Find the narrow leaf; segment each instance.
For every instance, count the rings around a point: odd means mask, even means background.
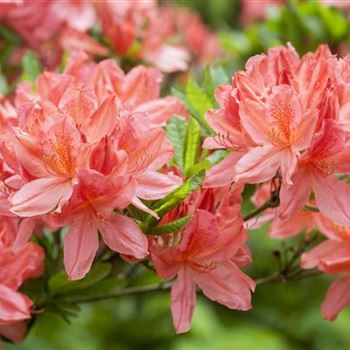
[[[111,271],[111,265],[106,263],[100,263],[93,266],[89,273],[88,273],[84,279],[76,281],[72,281],[68,280],[67,276],[65,271],[61,271],[52,276],[49,282],[49,289],[52,294],[68,294],[74,290],[82,290],[94,285],[109,275]]]
[[[159,235],[171,233],[175,233],[177,232],[188,223],[192,216],[186,216],[167,224],[153,228],[148,232],[148,234],[153,235]]]
[[[204,179],[205,175],[205,171],[200,171],[200,172],[191,177],[184,183],[179,187],[170,193],[162,199],[154,203],[150,208],[157,213],[161,217],[169,211],[174,208],[186,198],[189,194],[200,186]],[[156,222],[155,218],[151,216],[147,216],[149,217],[143,225],[144,232],[148,231],[148,227]]]
[[[193,118],[191,118],[187,126],[186,135],[185,147],[184,154],[184,171],[187,176],[188,170],[192,167],[193,167],[196,162],[199,147],[200,143],[200,127],[197,121]]]
[[[22,67],[23,71],[21,79],[23,81],[29,81],[32,83],[34,83],[37,77],[41,72],[41,66],[39,62],[38,58],[36,54],[30,51],[27,51],[24,55],[22,59]]]
[[[181,118],[176,116],[171,119],[167,125],[166,130],[167,136],[172,143],[174,148],[175,154],[174,156],[175,162],[180,168],[182,170],[184,170],[184,146],[186,134],[186,122]]]

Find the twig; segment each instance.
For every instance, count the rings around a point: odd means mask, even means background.
[[[279,196],[280,188],[281,184],[278,178],[272,180],[271,187],[271,195],[270,197],[264,204],[257,208],[255,210],[248,214],[243,218],[245,222],[257,216],[263,212],[267,209],[271,208],[275,208],[279,206],[280,202]]]
[[[112,299],[117,298],[122,296],[140,294],[151,292],[164,291],[170,289],[175,282],[171,281],[169,282],[164,282],[157,284],[145,286],[135,287],[130,287],[122,289],[110,294],[83,298],[85,297],[69,297],[61,298],[67,301],[73,303],[87,303],[99,301],[108,299]]]

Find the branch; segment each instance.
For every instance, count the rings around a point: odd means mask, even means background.
[[[97,296],[93,297],[67,297],[61,298],[67,301],[73,303],[87,303],[116,298],[123,296],[139,294],[169,290],[175,282],[173,280],[168,282],[162,282],[158,284],[136,287],[130,287],[122,289],[110,294]]]
[[[305,238],[304,240],[294,252],[290,259],[283,266],[279,265],[279,271],[269,276],[263,277],[256,280],[256,285],[260,285],[265,284],[271,282],[283,282],[293,280],[299,280],[304,278],[316,276],[321,274],[322,272],[316,270],[312,271],[306,271],[300,268],[298,260],[305,251],[307,247],[311,244],[317,239],[317,235],[313,235],[308,238]],[[275,255],[278,257],[281,256],[281,252],[277,251]]]
[[[281,181],[280,177],[276,176],[271,180],[270,197],[264,204],[257,208],[253,211],[245,216],[242,220],[247,221],[253,218],[254,218],[263,212],[267,209],[272,208],[277,208],[280,204],[280,197]]]

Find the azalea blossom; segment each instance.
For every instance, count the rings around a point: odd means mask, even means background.
[[[158,217],[142,200],[158,200],[180,185],[183,181],[173,173],[158,172],[173,156],[172,146],[166,138],[162,126],[175,114],[187,117],[186,108],[174,97],[160,97],[161,74],[153,68],[137,67],[125,74],[111,59],[95,64],[83,53],[71,57],[63,74],[44,72],[37,78],[34,94],[27,83],[18,87],[15,103],[17,122],[3,133],[3,139],[15,152],[14,156],[4,144],[1,149],[4,160],[10,171],[5,183],[6,193],[3,198],[5,215],[21,217],[21,222],[14,246],[20,247],[28,241],[36,225],[43,222],[48,226],[58,228],[69,225],[70,229],[65,238],[64,260],[69,279],[82,279],[90,268],[99,245],[98,240],[98,230],[107,246],[119,253],[140,259],[148,255],[147,240],[135,222],[124,214],[124,209],[131,204],[152,215]]]
[[[0,16],[4,24],[17,33],[24,39],[26,46],[32,49],[38,53],[46,67],[53,68],[58,66],[65,50],[83,50],[89,53],[99,55],[105,55],[108,50],[87,34],[87,31],[92,28],[96,18],[96,13],[93,2],[83,1],[45,1],[25,0],[8,4],[0,3]]]
[[[179,232],[171,237],[159,238],[151,241],[151,256],[158,274],[163,278],[168,280],[176,277],[176,283],[172,286],[171,297],[171,306],[174,326],[178,334],[190,330],[192,316],[196,302],[196,285],[200,288],[205,296],[232,309],[241,310],[251,309],[250,296],[255,287],[254,281],[240,271],[240,267],[250,262],[250,255],[245,245],[246,236],[239,210],[239,191],[234,190],[222,196],[218,203],[216,200],[208,201],[211,195],[206,190],[197,200],[196,209],[191,220]],[[187,205],[187,213],[191,213],[195,207]],[[215,211],[215,202],[218,206]],[[183,215],[185,207],[181,210]],[[205,209],[201,209],[204,205]]]
[[[17,249],[13,249],[13,245],[17,231],[17,219],[1,218],[0,227],[1,227],[0,240],[0,334],[15,342],[20,341],[26,332],[25,321],[31,317],[31,313],[32,301],[24,294],[18,291],[19,288],[26,280],[40,276],[43,271],[44,253],[41,247],[32,243],[28,243]]]
[[[322,233],[328,238],[309,252],[303,254],[301,264],[303,268],[308,269],[316,267],[321,271],[328,274],[340,275],[341,278],[332,283],[328,290],[327,294],[321,308],[324,318],[328,320],[334,320],[342,309],[350,304],[350,292],[349,294],[350,278],[349,269],[350,263],[349,227],[340,226],[335,224],[324,217],[320,224]]]

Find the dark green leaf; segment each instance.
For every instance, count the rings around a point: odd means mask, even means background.
[[[74,290],[82,290],[95,284],[102,280],[110,274],[111,270],[111,265],[106,263],[100,263],[93,266],[88,274],[82,280],[74,281],[69,281],[65,272],[66,271],[61,271],[52,276],[49,282],[49,289],[51,294],[68,294]]]

